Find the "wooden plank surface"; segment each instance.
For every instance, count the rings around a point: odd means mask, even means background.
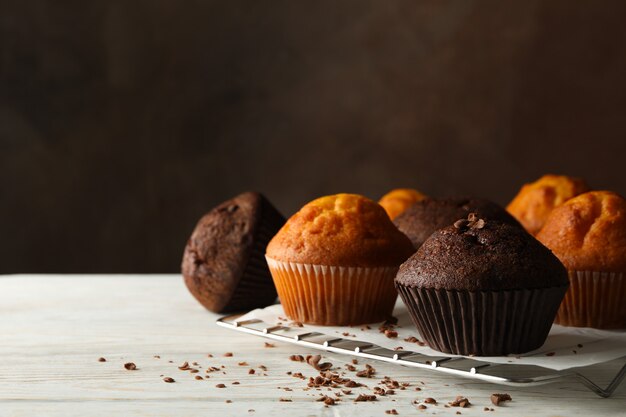
[[[370,393],[384,375],[412,384],[405,390],[396,390],[396,395],[381,397],[376,402],[354,403],[355,395],[344,396],[337,406],[326,407],[315,399],[327,390],[305,390],[307,382],[286,374],[300,372],[307,376],[316,376],[317,372],[306,364],[289,361],[289,355],[316,353],[301,347],[278,343],[272,348],[265,347],[263,339],[221,328],[213,324],[218,316],[205,311],[190,295],[177,275],[14,275],[0,277],[0,416],[137,415],[165,416],[218,415],[258,416],[262,415],[385,416],[385,410],[396,409],[399,415],[456,415],[457,410],[467,416],[551,416],[626,415],[626,384],[622,384],[611,399],[601,399],[575,381],[522,389],[505,387],[371,361],[377,372],[374,379],[357,378],[349,371],[346,376],[367,384],[370,389],[355,388],[352,393]],[[586,370],[585,374],[597,382],[607,383],[620,366],[616,361]],[[514,400],[502,407],[494,407],[488,398],[494,392],[508,392]],[[445,408],[458,395],[466,396],[474,404],[469,408]],[[329,353],[324,359],[343,369],[351,358]],[[418,411],[411,401],[436,398],[440,404]],[[185,361],[199,363],[197,374],[177,369]],[[138,369],[134,371],[123,369],[126,362],[134,362]],[[212,366],[221,369],[206,375],[205,369]],[[175,383],[162,382],[165,376],[175,378]],[[233,357],[224,357],[225,352],[233,352]],[[484,411],[484,407],[495,408],[494,412]],[[255,375],[248,375],[249,369],[255,369]],[[365,362],[361,360],[357,367],[361,369]],[[196,374],[207,379],[195,380]]]

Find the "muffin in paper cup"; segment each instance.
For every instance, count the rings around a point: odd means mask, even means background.
[[[626,273],[626,200],[615,193],[607,191],[592,191],[573,198],[553,210],[536,238],[552,250],[568,270],[570,286],[556,317],[556,323],[564,326],[585,327],[608,329],[626,329],[626,283],[624,277]]]
[[[395,280],[395,284],[421,336],[433,349],[450,354],[486,356],[497,356],[523,353],[539,348],[545,341],[568,286],[566,269],[551,252],[520,227],[497,221],[480,219],[472,213],[468,217],[432,234],[414,255],[401,266]]]
[[[394,278],[399,266],[413,251],[411,243],[407,237],[397,230],[382,207],[373,201],[361,196],[350,194],[339,194],[320,198],[309,203],[293,216],[287,222],[268,245],[266,257],[279,297],[286,314],[291,320],[320,325],[355,325],[381,321],[390,317],[397,295],[394,285]]]
[[[555,321],[558,325],[580,327],[592,327],[606,329],[617,329],[626,328],[626,280],[623,273],[590,271],[569,271],[570,287],[558,311]]]

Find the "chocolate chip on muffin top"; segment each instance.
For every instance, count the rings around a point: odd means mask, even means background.
[[[522,228],[520,224],[502,207],[488,200],[473,198],[449,198],[441,199],[427,198],[415,203],[394,219],[394,223],[411,241],[417,250],[432,233],[439,229],[450,225],[456,220],[467,217],[469,213],[475,213],[484,220],[496,220]]]

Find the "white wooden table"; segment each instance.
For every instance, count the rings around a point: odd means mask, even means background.
[[[424,370],[405,368],[383,363],[370,362],[377,370],[376,379],[354,378],[372,388],[385,374],[412,386],[391,396],[378,397],[378,401],[354,403],[354,395],[344,396],[337,405],[328,407],[314,400],[321,394],[316,389],[304,390],[307,382],[286,374],[300,372],[306,376],[316,376],[317,372],[306,364],[290,361],[289,355],[315,353],[298,346],[277,344],[272,348],[264,347],[265,340],[218,327],[214,323],[217,316],[206,311],[190,296],[179,275],[0,275],[0,416],[59,416],[78,415],[127,416],[144,415],[159,416],[216,415],[259,416],[263,415],[384,416],[386,410],[396,409],[399,415],[456,415],[457,410],[466,416],[498,415],[503,416],[626,416],[626,384],[622,384],[610,399],[601,399],[576,382],[517,389],[468,380]],[[595,381],[606,384],[620,366],[614,362],[592,368],[585,373]],[[508,392],[514,399],[504,406],[494,407],[488,398],[495,392]],[[445,408],[458,394],[467,397],[473,405],[468,408]],[[411,401],[433,397],[440,403],[425,410],[416,410]],[[349,357],[329,353],[324,359],[341,368],[350,361]],[[177,369],[185,361],[198,363],[199,372],[195,374]],[[123,368],[126,362],[134,362],[138,369],[132,372]],[[208,374],[204,371],[212,365],[221,370]],[[371,393],[370,389],[355,388],[353,392]],[[163,377],[175,378],[175,383],[164,383]],[[233,357],[223,357],[225,352],[233,352]],[[210,378],[196,381],[196,375]],[[494,408],[495,412],[485,411],[484,407]]]

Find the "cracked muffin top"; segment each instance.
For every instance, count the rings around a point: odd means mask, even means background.
[[[561,175],[555,175],[550,174],[545,175],[535,182],[523,185],[516,197],[511,201],[507,207],[507,211],[513,215],[526,229],[530,233],[535,235],[540,231],[551,212],[557,207],[574,197],[589,190],[588,186],[582,179]]]
[[[483,291],[546,288],[567,285],[568,281],[566,269],[548,249],[520,227],[494,220],[485,220],[472,213],[465,219],[458,220],[454,224],[434,232],[424,243],[414,255],[401,266],[395,281],[404,286],[450,290]]]
[[[582,271],[594,271],[621,272],[626,271],[626,200],[616,193],[608,191],[593,191],[579,195],[569,200],[552,212],[543,228],[536,238],[552,250],[568,269]]]
[[[307,204],[294,214],[268,244],[266,256],[279,261],[332,266],[363,267],[398,266],[413,253],[411,242],[394,226],[384,209],[377,203],[363,196],[352,194],[337,194],[316,199]]]

